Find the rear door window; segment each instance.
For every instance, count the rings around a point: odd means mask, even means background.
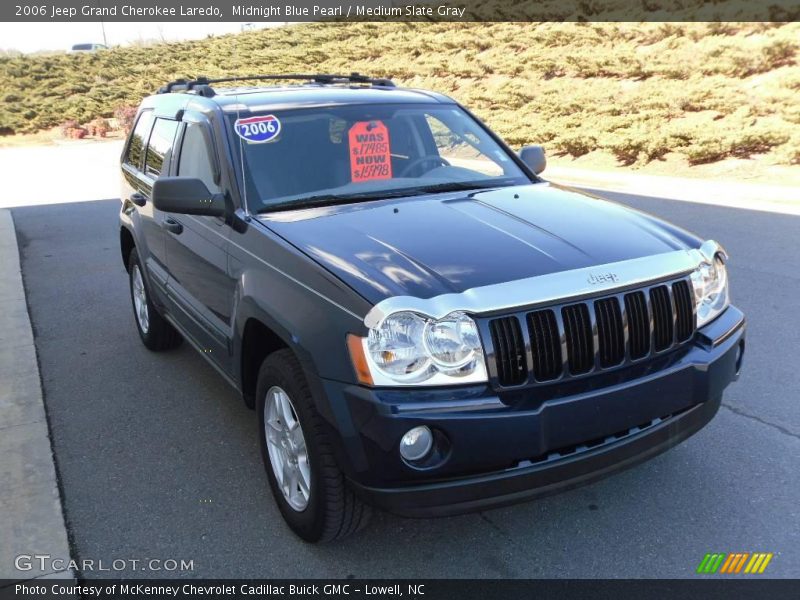
[[[178,126],[178,122],[172,120],[157,118],[156,120],[148,143],[145,162],[145,174],[151,177],[156,178],[166,173],[170,162],[172,149]]]
[[[144,150],[149,136],[152,125],[153,117],[151,111],[146,111],[141,113],[133,130],[126,154],[125,162],[138,170],[141,169]]]

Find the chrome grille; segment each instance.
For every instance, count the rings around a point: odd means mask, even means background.
[[[647,301],[643,292],[639,291],[624,295],[624,299],[627,322],[629,342],[629,352],[630,358],[634,360],[644,358],[650,351],[650,335],[651,325],[647,307]]]
[[[576,375],[585,373],[592,369],[594,358],[594,353],[592,335],[592,328],[588,306],[582,303],[562,307],[562,315],[566,340],[569,369],[571,374]]]
[[[674,303],[676,308],[676,325],[675,329],[677,342],[683,342],[690,338],[694,331],[695,324],[693,303],[694,304],[692,289],[688,281],[682,280],[674,283],[672,287]]]
[[[499,379],[507,383],[503,385],[517,385],[524,382],[527,377],[527,372],[525,356],[525,348],[521,328],[518,320],[512,317],[491,320],[490,327],[494,351],[495,363]]]
[[[572,302],[530,312],[521,311],[511,315],[479,320],[482,328],[488,332],[492,347],[487,349],[487,363],[491,380],[498,387],[507,388],[571,378],[621,367],[666,351],[685,343],[693,337],[696,322],[691,284],[687,278],[671,282],[579,302]]]
[[[533,376],[538,381],[545,381],[557,378],[562,373],[563,363],[561,344],[561,336],[555,314],[551,309],[529,313],[527,316],[533,363]]]
[[[674,337],[674,322],[669,292],[666,286],[658,286],[650,290],[650,296],[653,318],[653,338],[656,351],[662,351],[670,346]]]
[[[615,298],[605,298],[594,303],[598,334],[598,341],[599,345],[598,352],[600,367],[605,368],[612,367],[622,362],[625,356],[624,329],[619,301]]]

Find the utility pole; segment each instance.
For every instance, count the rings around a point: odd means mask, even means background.
[[[104,21],[100,17],[100,21],[103,38],[103,45],[107,48],[109,47],[108,46],[105,29],[104,25]],[[100,3],[101,5],[101,0],[98,0],[97,3],[98,8],[101,8]],[[101,13],[102,15],[102,11],[97,11]]]

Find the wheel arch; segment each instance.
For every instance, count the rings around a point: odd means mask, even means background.
[[[317,371],[311,353],[302,345],[300,338],[268,313],[250,297],[246,296],[239,301],[236,312],[236,324],[234,342],[234,369],[238,376],[243,399],[248,407],[253,408],[255,404],[255,391],[258,372],[263,361],[272,352],[285,348],[289,349],[297,359],[302,367],[308,383],[316,399],[321,388]]]
[[[136,246],[134,237],[131,231],[126,226],[120,226],[120,249],[124,267],[128,272],[130,255],[132,251]]]
[[[242,330],[239,354],[239,361],[240,384],[242,396],[245,403],[249,408],[255,408],[255,398],[258,375],[261,365],[268,356],[279,349],[291,349],[288,343],[270,327],[264,323],[263,317],[258,316],[249,316],[244,323]]]

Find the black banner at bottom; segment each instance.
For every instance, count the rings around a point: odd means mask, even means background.
[[[136,580],[95,579],[91,580],[57,579],[38,579],[26,581],[0,580],[0,600],[53,598],[108,599],[134,600],[141,599],[180,599],[193,598],[259,600],[384,600],[396,598],[411,600],[483,600],[487,599],[520,600],[555,598],[559,600],[641,598],[672,600],[679,598],[727,599],[732,598],[768,598],[775,600],[797,597],[797,580],[738,579],[734,578],[699,579],[693,580],[394,580],[210,580],[206,579]]]

